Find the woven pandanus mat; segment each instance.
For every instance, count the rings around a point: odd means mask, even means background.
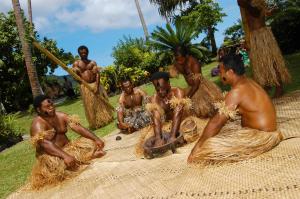
[[[194,143],[188,145],[178,149],[176,154],[167,153],[162,157],[149,160],[136,158],[134,152],[134,146],[138,139],[138,132],[130,135],[121,135],[122,139],[118,141],[115,140],[117,134],[115,133],[105,137],[106,143],[107,155],[103,158],[94,161],[85,171],[75,178],[67,181],[58,186],[35,192],[28,190],[25,186],[16,192],[10,195],[9,198],[102,198],[183,198],[289,198],[300,198],[300,138],[296,138],[300,136],[300,92],[295,92],[284,97],[274,100],[276,107],[280,129],[283,133],[285,138],[290,138],[283,141],[274,149],[255,158],[235,163],[230,163],[222,165],[216,165],[203,168],[195,166],[190,166],[186,164],[187,157]]]

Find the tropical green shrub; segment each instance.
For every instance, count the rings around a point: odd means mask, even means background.
[[[0,114],[0,151],[18,142],[22,141],[22,136],[21,129],[15,125],[16,119],[15,115],[10,114],[6,115]]]

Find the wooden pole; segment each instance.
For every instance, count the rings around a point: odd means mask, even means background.
[[[71,69],[64,63],[56,57],[50,52],[46,49],[41,46],[38,42],[34,41],[31,43],[38,49],[46,55],[47,57],[58,65],[59,65],[75,79],[81,83],[86,87],[92,92],[94,92],[93,88],[79,76]],[[106,105],[113,109],[115,108],[102,96],[100,96],[101,100],[104,101]]]
[[[250,36],[248,22],[246,16],[245,9],[241,7],[240,8],[241,15],[243,27],[245,34],[245,38],[246,46],[249,47],[250,47]]]

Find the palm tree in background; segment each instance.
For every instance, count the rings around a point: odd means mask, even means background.
[[[203,0],[149,0],[150,2],[159,6],[158,10],[161,16],[163,16],[167,18],[171,16],[178,7],[182,7],[181,8],[187,3],[199,3],[199,4],[203,3]],[[215,54],[217,53],[217,49],[216,42],[214,34],[215,30],[214,27],[210,26],[208,27],[207,28],[207,35],[209,39],[211,47],[212,47],[212,53]]]
[[[25,62],[30,83],[33,96],[34,97],[39,96],[37,95],[43,94],[43,92],[39,83],[36,68],[32,61],[32,56],[31,49],[25,34],[25,28],[19,0],[12,0],[13,7],[18,31],[21,42],[23,54],[24,54]]]
[[[139,0],[135,0],[135,5],[136,5],[140,20],[144,31],[145,39],[147,40],[149,37],[148,29],[147,28],[144,18],[143,14],[141,10],[140,3],[139,5]]]
[[[193,39],[197,38],[199,31],[195,30],[190,24],[186,24],[179,20],[175,22],[175,26],[173,30],[170,24],[166,24],[166,28],[158,27],[155,29],[151,35],[151,40],[150,38],[149,44],[161,54],[160,56],[165,57],[172,56],[173,58],[173,53],[176,48],[179,47],[186,50],[189,54],[201,61],[206,62],[208,59],[207,54],[208,50],[204,47],[199,44],[192,43]]]

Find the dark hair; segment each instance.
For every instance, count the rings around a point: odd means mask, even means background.
[[[36,111],[38,110],[36,109],[40,107],[42,102],[47,99],[51,99],[47,96],[45,95],[38,95],[40,96],[36,96],[33,101],[33,106]]]
[[[177,46],[174,48],[174,55],[176,56],[180,55],[185,56],[188,54],[188,50],[185,48],[187,47]]]
[[[244,74],[245,72],[244,64],[241,56],[240,55],[236,55],[230,54],[229,55],[225,55],[222,59],[223,65],[224,63],[225,70],[233,69],[231,70],[233,70],[235,74],[239,75],[239,76]]]
[[[82,45],[78,47],[78,55],[80,51],[84,49],[88,52],[87,53],[89,52],[88,48],[86,46]]]
[[[169,81],[169,73],[165,72],[157,72],[155,73],[151,76],[150,81],[152,81],[160,79],[164,79],[165,81]]]
[[[121,85],[126,82],[128,81],[128,82],[132,83],[131,79],[128,77],[125,77],[121,78],[119,82]]]
[[[63,76],[64,80],[67,80],[67,76]]]

